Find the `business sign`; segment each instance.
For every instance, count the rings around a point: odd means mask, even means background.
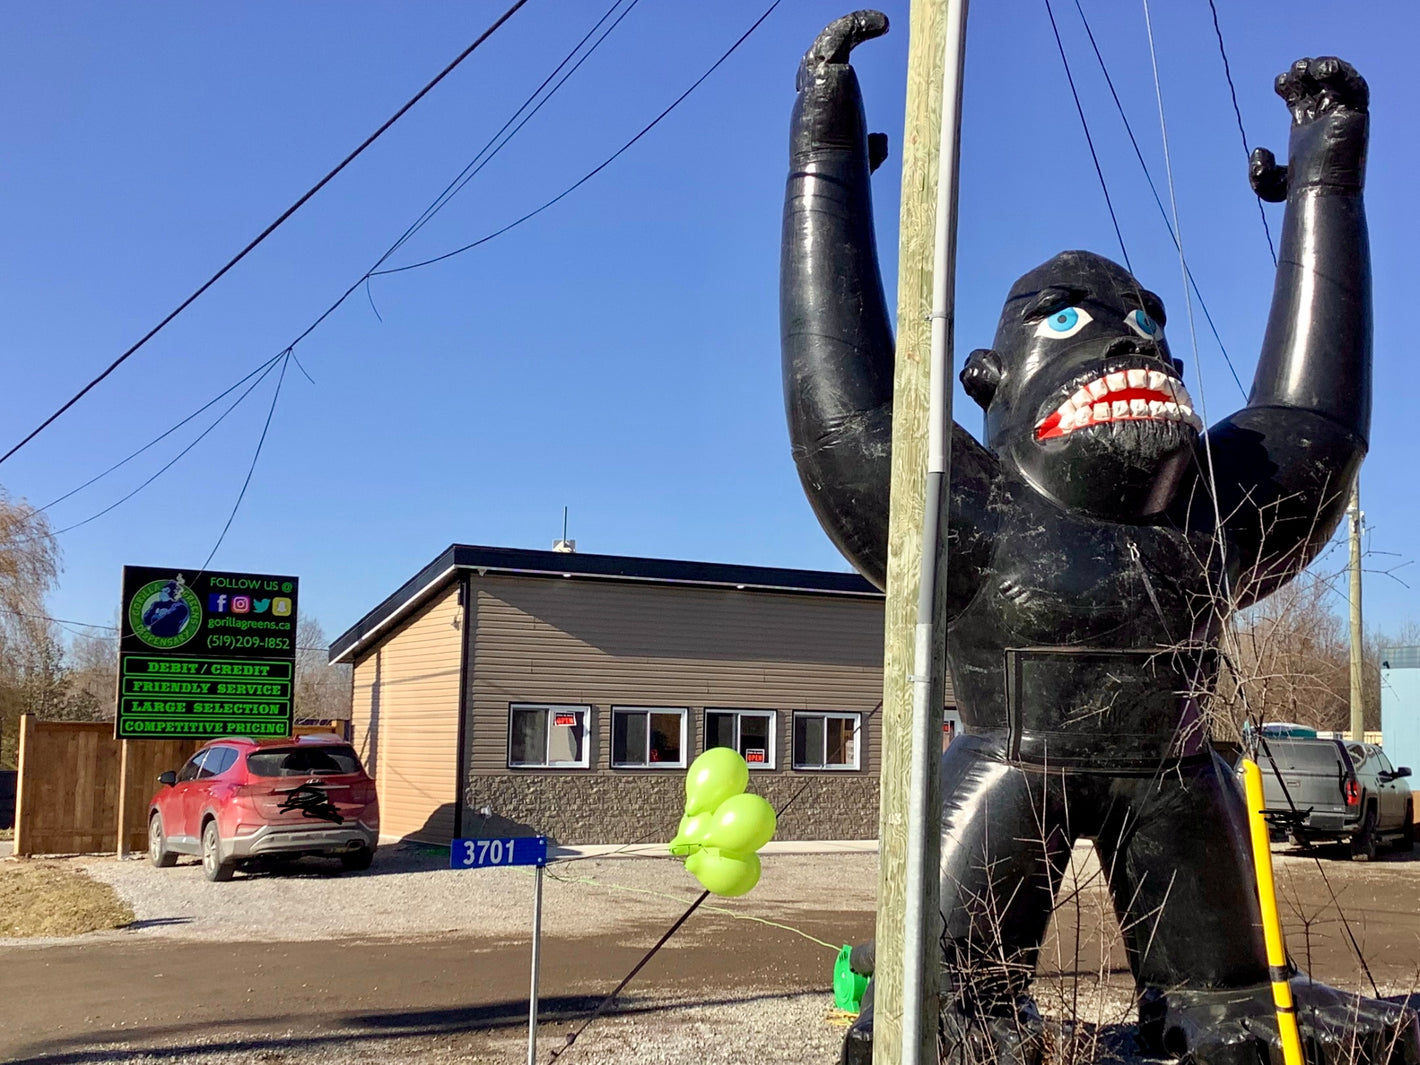
[[[298,580],[294,577],[191,571],[124,566],[116,737],[121,738],[213,738],[224,735],[283,737],[292,735]]]
[[[455,869],[519,866],[545,866],[547,859],[547,836],[483,839],[456,839],[451,842],[450,865]]]

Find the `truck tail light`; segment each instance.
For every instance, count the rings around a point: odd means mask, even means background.
[[[1344,789],[1345,800],[1347,806],[1355,806],[1359,804],[1360,800],[1360,791],[1358,782],[1352,779],[1345,782]]]

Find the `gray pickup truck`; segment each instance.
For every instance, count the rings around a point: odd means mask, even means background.
[[[1261,770],[1267,812],[1282,814],[1272,822],[1300,843],[1335,842],[1348,844],[1353,858],[1371,859],[1382,840],[1408,852],[1415,843],[1414,800],[1406,778],[1412,774],[1409,767],[1394,768],[1378,746],[1330,739],[1268,738],[1256,757]]]

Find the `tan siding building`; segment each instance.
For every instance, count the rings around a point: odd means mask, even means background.
[[[461,611],[457,585],[452,585],[410,616],[393,638],[380,642],[373,653],[357,661],[353,673],[352,737],[369,773],[377,780],[383,834],[451,839],[455,822],[452,798],[457,792],[460,691]]]
[[[331,660],[354,662],[354,741],[379,787],[384,833],[442,842],[452,837],[541,833],[564,843],[619,843],[670,838],[681,813],[686,765],[708,746],[736,746],[751,764],[751,787],[782,809],[778,839],[873,838],[877,829],[883,601],[880,593],[855,575],[455,545],[331,645]]]

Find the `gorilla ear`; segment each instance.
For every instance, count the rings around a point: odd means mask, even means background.
[[[976,349],[970,354],[960,375],[960,379],[967,394],[985,410],[990,404],[1002,379],[1003,372],[1001,357],[992,349]]]

